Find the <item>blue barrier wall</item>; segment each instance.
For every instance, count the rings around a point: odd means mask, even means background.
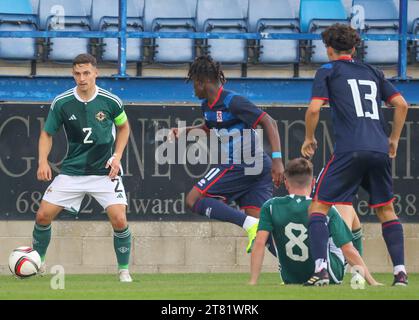
[[[178,104],[187,103],[199,104],[199,100],[193,95],[192,84],[185,83],[185,78],[161,78],[139,77],[122,78],[114,77],[97,78],[97,85],[117,95],[126,103],[174,103]],[[229,79],[225,87],[246,96],[252,101],[257,104],[307,104],[311,96],[312,79],[297,78],[293,79],[235,78]],[[42,102],[49,103],[59,94],[76,85],[71,77],[16,77],[0,76],[0,101],[11,102]],[[419,104],[419,80],[411,80],[405,81],[394,79],[393,83],[402,93],[410,104]]]

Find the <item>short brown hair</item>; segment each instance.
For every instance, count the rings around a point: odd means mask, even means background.
[[[300,187],[305,187],[310,185],[313,178],[313,167],[312,163],[308,160],[300,157],[300,158],[293,159],[288,162],[285,168],[285,172],[284,173],[287,180],[292,184],[294,184]]]
[[[84,54],[79,54],[78,56],[74,58],[73,62],[73,66],[77,65],[78,64],[93,64],[91,65],[95,67],[97,66],[97,62],[96,58],[92,55],[87,53],[82,53]]]
[[[330,26],[324,31],[322,33],[322,37],[323,41],[327,47],[332,47],[336,52],[341,53],[351,53],[353,48],[359,46],[361,40],[359,35],[350,25],[336,23]]]

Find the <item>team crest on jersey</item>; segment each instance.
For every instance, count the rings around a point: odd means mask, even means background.
[[[102,121],[105,120],[106,116],[104,112],[101,111],[96,114],[96,118],[98,121]]]
[[[217,122],[221,122],[223,121],[222,112],[223,111],[217,111],[216,114]]]

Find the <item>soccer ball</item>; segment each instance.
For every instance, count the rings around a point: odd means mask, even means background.
[[[12,273],[16,276],[20,278],[26,278],[31,276],[36,275],[41,265],[41,258],[37,251],[29,247],[23,246],[17,248],[13,250],[9,257],[9,268]]]

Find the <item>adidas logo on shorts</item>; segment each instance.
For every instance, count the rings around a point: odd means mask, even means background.
[[[120,192],[117,196],[117,198],[124,198],[123,194],[121,193]]]
[[[77,120],[76,116],[74,114],[68,119],[71,120]]]

